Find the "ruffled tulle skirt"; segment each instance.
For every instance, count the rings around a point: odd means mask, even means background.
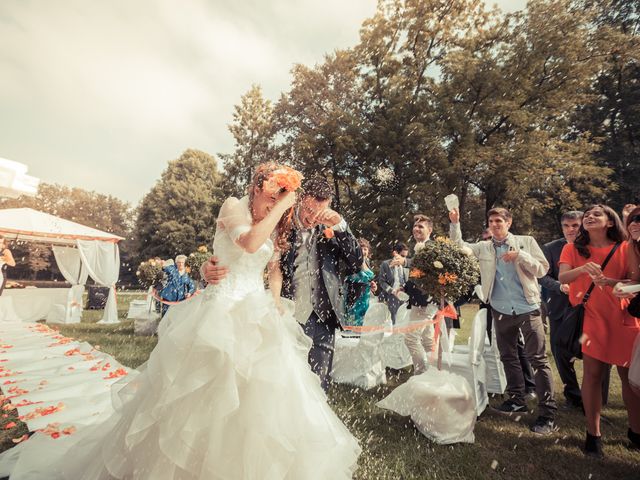
[[[332,479],[351,478],[360,450],[356,441],[328,405],[318,379],[309,368],[307,358],[310,341],[292,316],[292,305],[288,304],[284,314],[278,313],[270,292],[255,292],[239,302],[206,289],[205,293],[171,309],[163,321],[158,343],[139,375],[128,381],[123,380],[112,392],[116,413],[104,422],[87,428],[76,435],[57,439],[38,434],[14,448],[10,455],[15,463],[11,479],[147,479],[151,480],[234,479]]]

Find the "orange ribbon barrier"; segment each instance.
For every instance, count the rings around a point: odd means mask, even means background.
[[[163,304],[168,305],[176,305],[188,300],[189,300],[197,295],[201,293],[201,290],[197,290],[189,297],[184,300],[180,301],[168,301],[163,299],[157,294],[157,290],[153,289],[151,293],[153,298],[157,301]]]
[[[440,309],[435,315],[433,319],[419,322],[413,322],[409,325],[400,327],[372,326],[343,326],[343,329],[357,333],[371,333],[383,331],[386,333],[406,333],[423,328],[428,325],[434,324],[436,329],[435,338],[437,341],[440,331],[440,322],[444,316],[445,317],[456,319],[458,316],[456,311],[452,304],[447,304],[444,308]]]

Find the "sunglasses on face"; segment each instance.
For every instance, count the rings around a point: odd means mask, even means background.
[[[635,215],[629,218],[629,223],[640,223],[640,214],[636,215]]]

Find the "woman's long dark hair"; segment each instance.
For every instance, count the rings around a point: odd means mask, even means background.
[[[627,235],[622,223],[617,213],[611,208],[605,205],[599,204],[594,204],[584,210],[584,217],[590,211],[596,208],[601,208],[610,221],[614,222],[612,226],[608,228],[606,233],[607,238],[617,243],[627,240]],[[590,258],[591,255],[588,249],[590,242],[589,234],[584,228],[583,223],[581,223],[579,232],[574,242],[574,244],[580,256],[586,258]]]

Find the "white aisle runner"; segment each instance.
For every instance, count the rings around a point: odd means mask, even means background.
[[[105,418],[112,413],[111,385],[122,377],[137,372],[124,367],[109,355],[96,349],[86,342],[79,342],[67,337],[43,324],[0,323],[0,386],[2,393],[1,401],[3,414],[16,408],[20,419],[27,424],[29,432],[42,431],[53,438],[74,433],[83,427]]]

